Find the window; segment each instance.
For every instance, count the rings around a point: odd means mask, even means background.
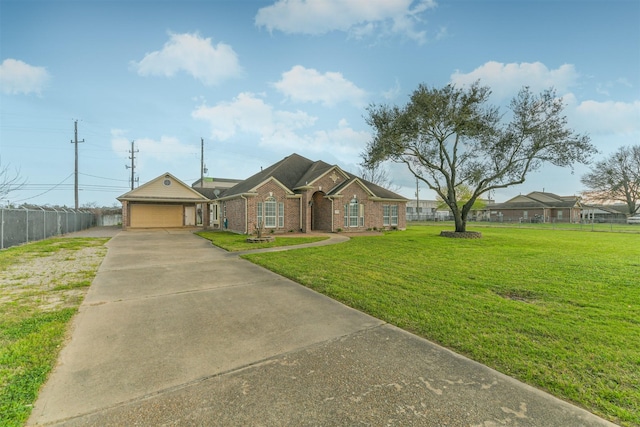
[[[344,206],[344,227],[358,227],[359,221],[364,226],[364,206],[359,207],[358,201],[355,198],[350,201],[350,203]]]
[[[383,226],[394,226],[398,225],[398,205],[383,205]]]
[[[398,224],[398,205],[392,205],[390,206],[391,210],[391,225],[393,226],[397,226]]]
[[[266,228],[272,228],[276,227],[276,208],[277,204],[274,197],[268,197],[264,203],[264,223]]]
[[[523,211],[523,219],[527,220],[528,218],[528,211]]]
[[[563,211],[561,210],[560,209],[557,213],[557,218],[558,220],[562,220],[563,218]]]
[[[276,228],[276,226],[282,228],[284,227],[284,203],[278,203],[274,197],[269,197],[263,202],[257,202],[257,222],[260,227],[264,222],[264,228]]]

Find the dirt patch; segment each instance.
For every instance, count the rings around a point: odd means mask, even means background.
[[[62,249],[50,254],[27,257],[20,262],[10,266],[0,274],[0,304],[5,304],[20,300],[20,305],[25,304],[36,306],[39,310],[51,311],[77,304],[78,300],[85,295],[94,276],[107,251],[106,247],[101,243],[99,245],[76,250]]]

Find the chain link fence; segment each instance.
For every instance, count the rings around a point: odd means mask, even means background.
[[[38,209],[16,208],[0,208],[0,250],[13,246],[34,241],[43,240],[53,236],[65,234],[86,229],[96,225],[95,215],[91,212],[82,210],[43,208]]]

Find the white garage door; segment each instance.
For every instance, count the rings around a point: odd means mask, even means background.
[[[133,204],[131,207],[131,216],[130,227],[135,228],[175,227],[183,227],[183,207],[180,205],[166,205],[144,204]]]

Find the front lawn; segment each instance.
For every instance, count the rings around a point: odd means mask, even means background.
[[[203,231],[201,232],[196,232],[197,235],[211,241],[214,245],[219,247],[228,251],[240,251],[297,245],[316,242],[328,239],[326,236],[301,236],[279,235],[275,236],[275,240],[271,242],[251,243],[247,243],[247,235],[221,231]]]
[[[248,259],[355,308],[445,346],[506,374],[577,404],[600,416],[625,426],[640,426],[640,240],[636,234],[586,233],[571,231],[494,228],[482,228],[483,238],[475,240],[449,239],[438,236],[439,227],[410,227],[406,232],[389,232],[383,237],[356,237],[343,244],[282,252],[246,255]]]
[[[21,426],[28,419],[39,390],[54,365],[71,321],[86,293],[106,252],[105,242],[109,239],[97,238],[53,238],[0,251],[0,426]]]

